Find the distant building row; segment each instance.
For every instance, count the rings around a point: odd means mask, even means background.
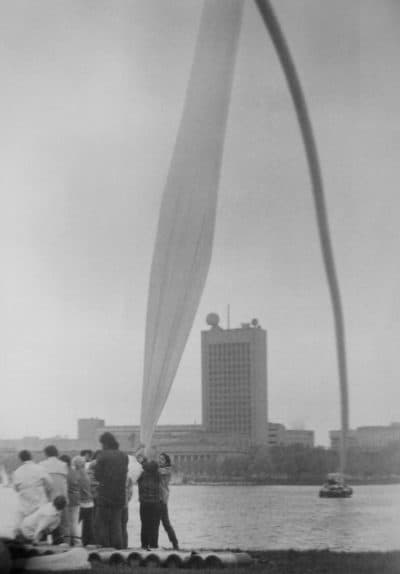
[[[348,448],[359,448],[363,450],[379,450],[396,443],[400,444],[400,422],[395,422],[387,426],[361,426],[354,430],[349,430],[347,440]],[[338,450],[340,445],[341,431],[337,430],[330,431],[330,444],[332,449]]]
[[[60,436],[42,438],[34,436],[26,436],[19,439],[0,439],[0,450],[18,450],[24,448],[34,451],[40,451],[47,445],[51,443],[56,444],[60,451],[76,451],[86,448],[96,449],[99,445],[98,440],[101,433],[108,431],[115,435],[123,450],[132,451],[136,449],[140,441],[140,425],[106,425],[104,419],[94,418],[78,419],[78,429],[77,438],[71,438]],[[159,447],[175,451],[178,446],[186,450],[191,445],[212,445],[221,451],[221,445],[225,444],[232,449],[247,450],[250,445],[249,439],[245,436],[222,433],[213,433],[206,430],[204,426],[192,424],[182,425],[157,425],[154,436],[154,443]],[[264,443],[271,447],[278,446],[300,445],[310,447],[314,447],[314,431],[298,429],[288,429],[281,423],[267,423],[268,442]]]
[[[157,425],[154,435],[154,443],[160,448],[172,451],[178,447],[189,444],[194,445],[214,445],[221,449],[222,444],[241,450],[247,450],[250,445],[247,436],[233,435],[222,433],[215,433],[208,431],[203,425]],[[97,429],[89,428],[90,422],[100,419],[80,419],[78,422],[80,442],[90,444],[98,443],[97,438],[101,432],[108,431],[114,434],[123,449],[128,451],[133,450],[140,444],[140,425],[127,425],[105,426],[103,420]],[[299,445],[309,447],[314,447],[314,430],[288,429],[281,423],[268,423],[267,431],[269,440],[263,444],[271,447],[280,446]]]
[[[78,419],[78,437],[74,439],[60,436],[56,436],[44,438],[34,437],[25,437],[18,439],[0,439],[0,450],[6,450],[15,451],[24,448],[34,451],[40,451],[48,444],[53,443],[62,451],[78,451],[84,448],[98,448],[98,436],[106,430],[114,433],[124,450],[133,451],[139,443],[140,426],[134,425],[106,426],[105,421],[97,418]],[[203,425],[158,425],[155,432],[154,440],[157,445],[172,452],[188,454],[195,451],[219,452],[223,454],[246,451],[251,444],[246,436],[208,432]],[[348,447],[366,450],[379,450],[394,444],[400,445],[400,423],[396,422],[386,426],[362,426],[348,432]],[[282,423],[267,423],[268,438],[266,444],[271,447],[280,446],[300,445],[308,447],[314,447],[314,430],[286,429]],[[330,447],[334,450],[339,450],[341,431],[333,430],[329,432],[330,440]]]

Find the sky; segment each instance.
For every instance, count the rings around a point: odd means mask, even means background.
[[[30,435],[76,435],[76,420],[81,417],[102,417],[109,424],[139,424],[147,292],[159,207],[180,119],[202,7],[200,0],[5,0],[0,3],[0,187],[0,376],[2,388],[0,407],[0,439]],[[209,311],[218,313],[225,328],[229,304],[231,328],[256,317],[268,334],[268,418],[288,426],[315,429],[317,444],[328,444],[328,431],[340,426],[339,389],[330,301],[322,263],[307,168],[292,104],[275,54],[253,1],[246,0],[238,51],[224,151],[212,261],[202,298],[161,423],[201,423],[200,334]],[[400,76],[396,72],[400,55],[400,2],[396,0],[278,0],[274,4],[292,52],[306,96],[320,154],[333,243],[345,313],[349,370],[350,426],[387,424],[400,420],[400,303],[399,228]]]

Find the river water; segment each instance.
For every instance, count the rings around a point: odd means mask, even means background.
[[[180,485],[172,486],[169,506],[170,516],[182,548],[303,549],[318,549],[327,548],[340,551],[369,551],[400,550],[400,485],[368,486],[355,486],[353,498],[347,499],[322,499],[318,497],[318,486],[233,486]],[[139,510],[136,490],[130,505],[129,538],[130,546],[136,547],[140,545],[140,531]],[[12,489],[2,488],[0,492],[0,534],[14,505]],[[170,547],[165,532],[160,528],[160,546]]]

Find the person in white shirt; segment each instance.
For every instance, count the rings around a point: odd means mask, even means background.
[[[59,526],[62,512],[65,508],[67,502],[65,496],[57,496],[54,500],[43,505],[33,513],[24,518],[20,527],[20,531],[24,539],[33,543],[37,543],[47,534],[53,531]]]
[[[58,449],[53,445],[45,446],[44,453],[46,458],[39,463],[50,475],[53,481],[52,497],[53,499],[57,496],[61,495],[67,497],[67,481],[68,469],[66,463],[59,459]]]
[[[51,476],[53,483],[51,498],[53,500],[58,496],[64,496],[68,500],[67,478],[68,470],[66,463],[58,459],[59,453],[55,445],[49,445],[44,448],[45,460],[41,461],[40,464]],[[59,528],[53,532],[53,543],[56,544],[63,542],[68,532],[68,518],[67,509],[64,509],[62,513]]]
[[[17,491],[19,500],[18,519],[18,525],[27,516],[35,511],[41,506],[50,500],[53,483],[51,478],[47,471],[40,465],[33,462],[31,453],[27,450],[21,450],[18,455],[22,463],[15,471],[13,475],[13,488]]]

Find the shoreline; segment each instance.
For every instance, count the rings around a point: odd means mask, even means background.
[[[164,548],[143,554],[141,550],[132,548],[126,550],[102,549],[85,549],[81,547],[80,552],[99,554],[91,564],[90,571],[94,574],[130,574],[134,566],[138,571],[161,572],[160,568],[166,567],[166,559],[170,560],[168,571],[182,574],[196,571],[218,572],[222,566],[226,574],[259,574],[266,572],[274,574],[398,574],[400,570],[400,550],[376,551],[344,551],[327,548],[317,549],[269,549],[248,550],[235,547],[213,548],[185,548],[178,552]],[[24,554],[20,555],[21,547],[15,548],[13,541],[9,539],[0,539],[0,572],[15,573],[24,571]],[[89,572],[84,567],[81,555],[79,568],[75,557],[75,568],[68,569],[68,560],[63,563],[64,569],[57,560],[53,563],[56,571],[65,574],[83,574]],[[207,561],[214,552],[216,556],[213,563]],[[55,555],[64,554],[64,550],[56,549]],[[228,556],[237,553],[238,561]],[[190,559],[188,564],[185,560],[183,555]],[[129,563],[133,555],[135,563]],[[12,568],[11,555],[15,561]],[[98,561],[104,551],[102,561]],[[137,562],[138,557],[145,562]],[[24,552],[30,552],[29,546]],[[196,560],[192,559],[194,553]]]
[[[307,550],[303,551],[291,549],[287,550],[271,550],[245,551],[254,559],[254,563],[250,565],[225,566],[223,571],[227,574],[260,574],[266,572],[272,574],[398,574],[400,570],[400,551],[378,552],[342,552],[331,550]],[[132,567],[126,564],[119,563],[119,565],[93,564],[90,571],[94,574],[128,574],[132,572]],[[184,566],[179,568],[170,566],[167,571],[182,574],[189,574],[195,570],[199,571],[216,572],[221,570],[212,568],[189,568]],[[78,570],[62,570],[62,574],[86,574],[88,570]],[[145,571],[149,573],[161,572],[160,567],[146,566]],[[140,566],[138,572],[144,571],[144,567]],[[216,552],[225,552],[229,549],[215,551]],[[239,550],[228,550],[234,552]],[[14,573],[19,571],[13,569]]]
[[[247,552],[258,561],[254,568],[261,568],[260,571],[266,571],[270,574],[278,574],[282,572],[289,574],[392,574],[400,572],[400,551],[378,552],[374,551],[366,552],[345,552],[326,549],[327,550],[308,550],[304,551],[294,550],[275,550],[253,551]]]
[[[171,486],[214,486],[311,486],[322,487],[324,480],[320,481],[316,479],[314,480],[295,481],[287,480],[223,480],[217,481],[219,480],[189,480],[181,482],[171,482]],[[400,485],[400,479],[379,479],[373,480],[351,479],[351,478],[346,482],[350,485],[355,486],[377,486]]]

